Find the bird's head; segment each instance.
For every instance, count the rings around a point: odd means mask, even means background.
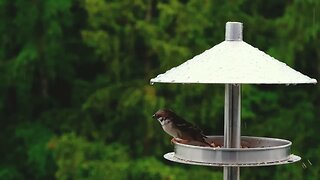
[[[174,112],[170,110],[166,109],[161,109],[157,111],[152,117],[160,122],[162,125],[165,124],[165,120],[167,121],[171,120],[169,119],[174,116]]]

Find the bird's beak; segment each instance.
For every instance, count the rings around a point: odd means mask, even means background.
[[[155,114],[151,117],[154,118],[156,117]]]

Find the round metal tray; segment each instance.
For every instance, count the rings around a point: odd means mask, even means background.
[[[207,141],[215,144],[219,146],[215,148],[183,144],[174,142],[174,153],[167,153],[164,157],[169,160],[181,163],[211,166],[265,166],[283,164],[292,163],[300,160],[301,158],[297,156],[290,154],[290,148],[292,143],[290,141],[281,139],[274,138],[258,137],[253,137],[245,136],[241,137],[241,144],[242,148],[223,148],[223,136],[208,136]]]

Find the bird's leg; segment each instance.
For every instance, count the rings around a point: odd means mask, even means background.
[[[186,140],[178,138],[174,138],[170,141],[173,142],[177,142],[183,144],[188,144],[189,140]]]
[[[171,141],[172,144],[177,143],[181,143],[181,141],[184,141],[182,139],[178,138],[172,138]]]
[[[171,140],[171,144],[174,144],[175,140],[175,138],[172,138]]]

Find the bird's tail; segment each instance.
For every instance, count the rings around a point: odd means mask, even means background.
[[[215,147],[215,146],[211,144],[204,140],[204,143],[210,146],[211,147]]]
[[[206,139],[209,137],[203,136],[202,141],[203,143],[209,145],[211,147],[215,147],[215,146],[207,142]]]

